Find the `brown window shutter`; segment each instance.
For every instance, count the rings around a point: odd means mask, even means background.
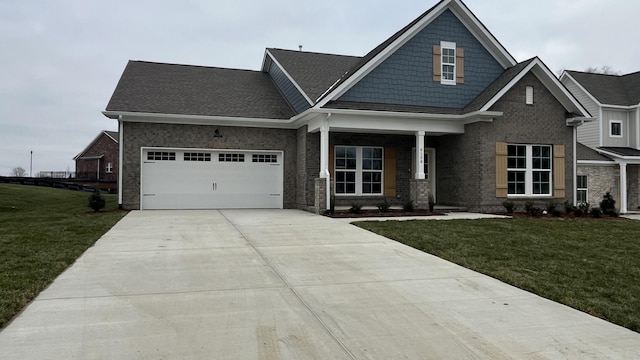
[[[439,45],[434,45],[433,48],[433,81],[441,82],[441,75],[442,67],[441,60],[442,62],[441,55],[441,46]]]
[[[384,150],[384,197],[396,197],[396,149],[391,147],[385,147]]]
[[[507,178],[507,158],[508,150],[507,143],[502,142],[498,142],[496,145],[496,198],[506,198],[508,193]]]
[[[334,155],[334,146],[329,145],[329,160],[328,158],[329,163],[328,166],[331,180],[332,179],[335,179],[335,175],[334,170],[335,166]],[[322,168],[321,171],[323,171]]]
[[[464,83],[464,49],[462,48],[456,48],[456,83],[460,83],[458,84]]]
[[[555,198],[565,198],[565,145],[553,145],[553,178],[554,194],[553,194]]]

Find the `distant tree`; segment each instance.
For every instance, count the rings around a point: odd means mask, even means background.
[[[605,65],[598,68],[599,67],[593,67],[593,66],[586,69],[585,68],[585,72],[590,73],[602,74],[611,75],[620,75],[620,71],[616,71],[611,67],[607,65]]]
[[[26,170],[21,167],[16,167],[12,169],[11,176],[18,177],[23,177],[27,176]]]

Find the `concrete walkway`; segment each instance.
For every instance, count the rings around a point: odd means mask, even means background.
[[[229,210],[221,211],[147,211],[130,213],[83,255],[0,334],[0,359],[425,359],[640,359],[640,334],[625,329],[523,291],[487,277],[358,228],[347,223],[295,210]]]

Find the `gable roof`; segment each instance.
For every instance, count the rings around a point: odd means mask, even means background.
[[[118,145],[119,133],[116,131],[110,131],[104,130],[98,134],[80,153],[73,158],[74,161],[80,158],[85,158],[84,154],[85,155],[93,146],[103,135],[115,142]],[[98,156],[89,156],[92,158],[104,157],[104,154],[98,154]]]
[[[346,73],[321,97],[325,99],[319,102],[319,106],[323,106],[328,102],[334,100],[366,75],[439,16],[447,10],[452,11],[487,50],[505,69],[517,63],[515,59],[468,8],[461,0],[442,0],[379,45],[367,54]]]
[[[606,105],[632,106],[640,104],[640,72],[633,73],[625,75],[615,75],[590,73],[575,71],[566,71],[567,74],[577,82],[599,102]]]
[[[300,87],[310,99],[314,102],[352,67],[361,60],[362,57],[321,53],[288,50],[272,48],[268,48],[265,55],[270,55],[281,67]],[[264,68],[267,64],[263,64],[263,71],[268,70]]]
[[[126,112],[235,117],[245,118],[288,119],[295,113],[280,95],[268,74],[256,71],[138,61],[129,61],[107,106],[106,110],[110,112]]]

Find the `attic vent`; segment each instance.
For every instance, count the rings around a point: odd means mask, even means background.
[[[526,86],[526,104],[529,105],[533,105],[534,103],[534,90],[533,86]]]

